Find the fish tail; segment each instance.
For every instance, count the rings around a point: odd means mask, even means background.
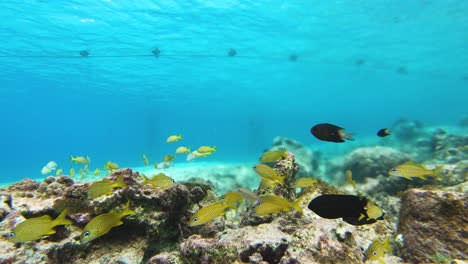
[[[66,218],[68,209],[66,208],[65,208],[54,221],[54,225],[68,225],[72,224],[72,221],[67,219]]]
[[[73,161],[74,158],[71,154],[70,157],[69,161]]]
[[[353,139],[354,134],[350,133],[345,133],[347,134],[343,134],[343,138],[348,139],[346,140],[354,141],[354,137]]]
[[[291,207],[300,212],[301,213],[303,213],[303,209],[300,206],[300,204],[303,198],[303,196],[300,197],[296,199],[296,200],[292,202]]]
[[[181,139],[183,139],[182,134],[180,134],[177,136]]]
[[[445,165],[442,165],[438,167],[433,170],[432,174],[437,177],[439,178],[443,178],[444,176],[438,172],[445,167],[443,166]]]
[[[130,201],[127,201],[127,202],[124,208],[120,213],[120,218],[126,216],[126,215],[135,214],[135,212],[134,211],[130,209]]]
[[[113,187],[126,187],[128,186],[124,183],[123,178],[123,174],[122,174],[120,175],[119,175],[113,185]]]
[[[143,182],[140,184],[145,185],[148,183],[148,178],[145,176],[147,175],[141,174],[143,178]]]
[[[280,179],[278,181],[281,186],[284,186],[284,182],[285,176],[281,177],[279,177]]]
[[[419,178],[425,180],[426,179],[425,175],[419,175],[421,176],[416,176]]]
[[[217,146],[214,146],[213,149],[214,152],[217,152]]]
[[[235,210],[238,209],[233,202],[229,202],[226,204],[226,208],[230,208]]]
[[[383,249],[389,252],[392,252],[392,249],[390,245],[390,237],[386,237],[386,238],[384,242]]]

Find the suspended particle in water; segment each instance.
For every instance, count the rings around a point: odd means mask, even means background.
[[[85,50],[81,50],[83,51],[80,51],[80,55],[83,57],[88,57],[89,55],[89,51]]]
[[[160,50],[158,48],[154,48],[152,51],[152,53],[155,57],[159,57],[160,53]]]
[[[406,68],[402,66],[398,68],[397,71],[399,74],[406,74],[404,75],[408,74],[408,72]]]
[[[289,60],[292,61],[297,61],[298,57],[296,54],[292,54],[289,56]]]

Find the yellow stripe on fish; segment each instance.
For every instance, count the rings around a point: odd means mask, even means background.
[[[115,182],[111,182],[109,179],[104,179],[100,181],[93,182],[90,186],[88,190],[88,197],[91,199],[97,198],[103,195],[112,193],[112,189],[114,188],[121,187],[127,187],[127,186],[123,181],[123,175],[119,175]]]
[[[190,219],[188,225],[191,226],[195,226],[204,224],[209,222],[216,218],[225,214],[225,209],[229,208],[236,209],[236,207],[229,203],[226,203],[218,202],[207,206],[206,206],[198,210]]]
[[[433,175],[438,177],[441,178],[444,176],[437,172],[442,169],[444,167],[443,165],[436,168],[432,170],[429,170],[423,165],[408,161],[389,170],[389,175],[394,176],[403,177],[407,179],[410,179],[414,177],[417,177],[422,179],[426,179],[425,175]]]
[[[302,196],[296,199],[295,201],[291,202],[285,198],[276,196],[266,196],[261,198],[262,202],[254,208],[253,215],[258,216],[265,216],[283,211],[290,211],[292,208],[302,213],[304,212],[300,206],[300,203],[303,197]]]

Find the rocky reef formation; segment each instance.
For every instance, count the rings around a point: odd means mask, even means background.
[[[456,259],[468,259],[467,246],[468,233],[465,229],[468,225],[468,196],[464,193],[431,190],[411,189],[403,193],[398,232],[403,235],[404,242],[401,252],[403,259],[411,263],[427,263],[432,262],[439,263]]]

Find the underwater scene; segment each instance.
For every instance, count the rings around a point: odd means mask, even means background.
[[[255,263],[260,264],[317,264],[468,263],[468,0],[332,0],[328,1],[228,0],[69,0],[4,0],[0,2],[0,143],[0,263],[191,264]]]

